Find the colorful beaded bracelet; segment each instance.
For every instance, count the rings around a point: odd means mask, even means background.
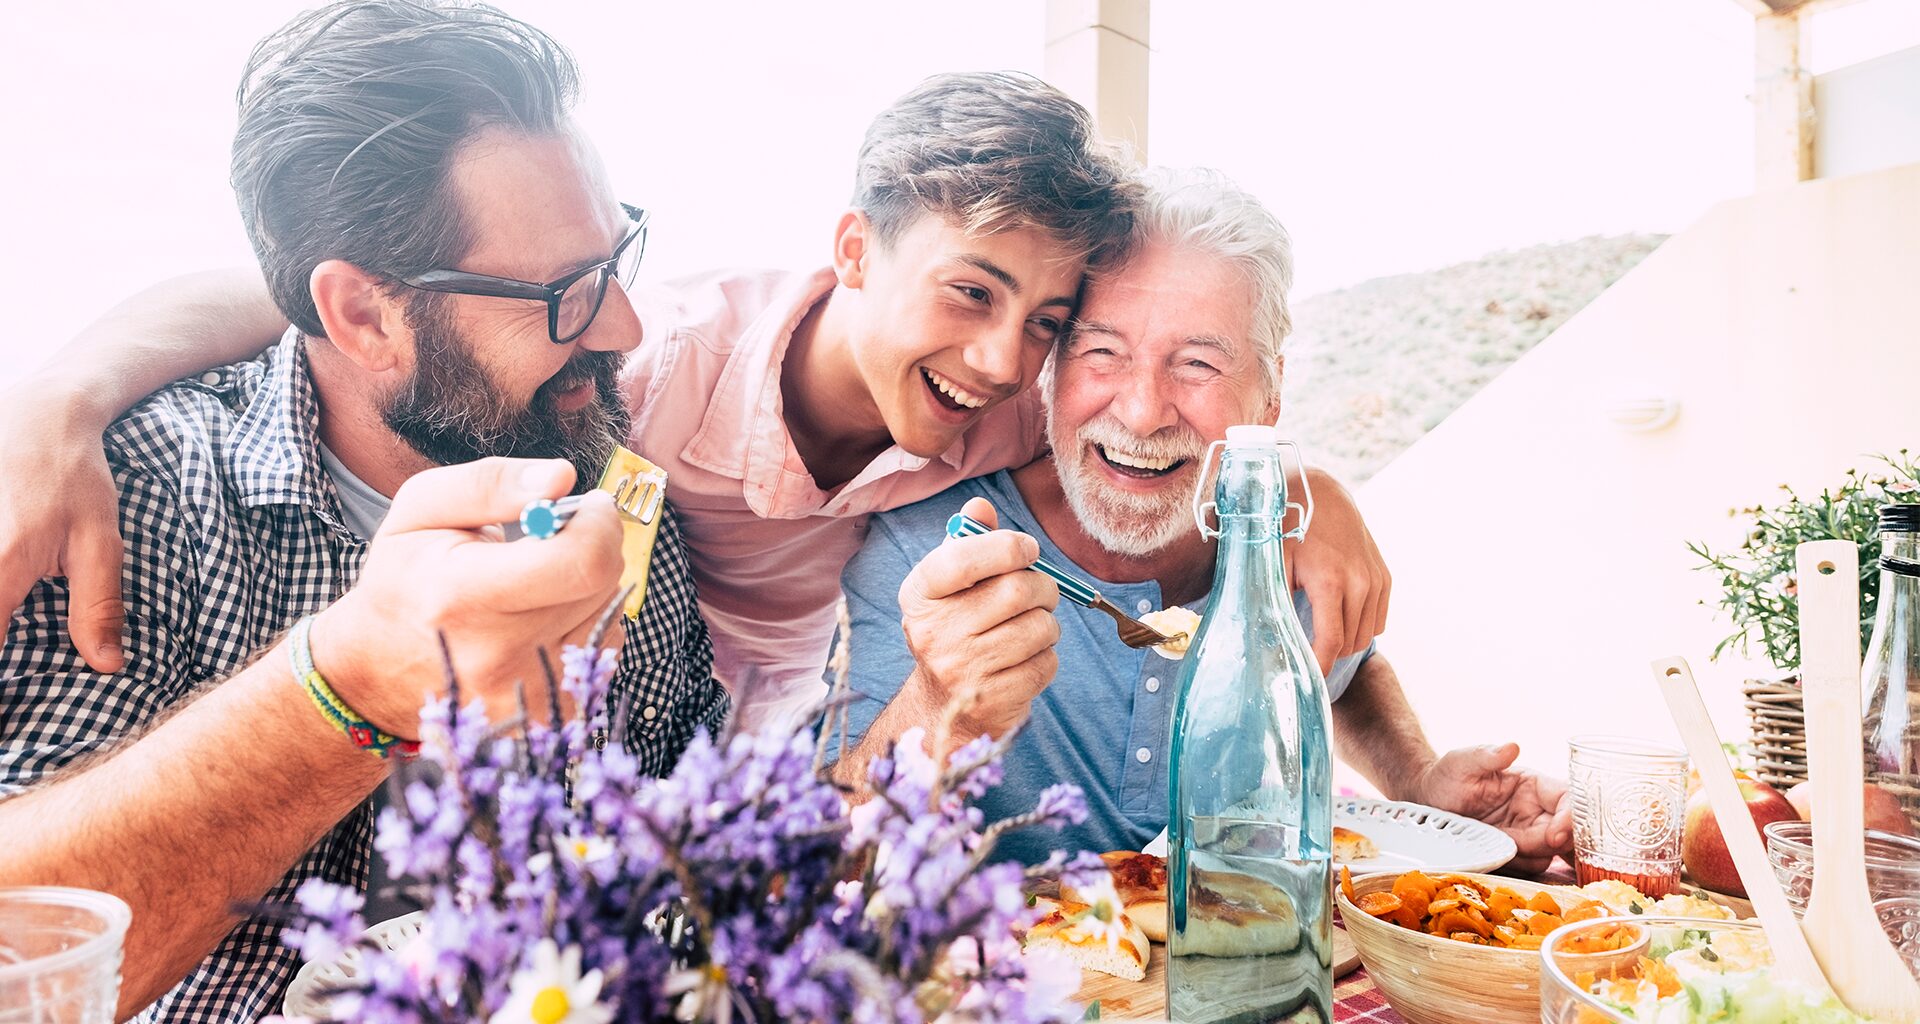
[[[404,739],[381,730],[356,712],[333,691],[315,667],[310,646],[310,633],[314,617],[308,615],[297,622],[290,635],[291,660],[294,677],[316,708],[357,746],[384,758],[395,756],[412,757],[418,753],[419,742]]]

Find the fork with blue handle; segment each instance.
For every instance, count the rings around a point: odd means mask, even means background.
[[[1089,584],[1041,557],[1028,567],[1055,581],[1062,595],[1079,605],[1105,613],[1115,620],[1120,640],[1131,648],[1154,647],[1173,642],[1183,637],[1184,633],[1169,636],[1128,615],[1106,600]],[[951,537],[981,536],[994,532],[983,524],[963,513],[956,513],[948,520],[946,533]]]

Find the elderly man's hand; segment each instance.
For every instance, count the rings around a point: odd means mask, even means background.
[[[959,725],[968,732],[1000,736],[1026,719],[1031,701],[1051,682],[1058,665],[1053,647],[1059,637],[1059,623],[1052,613],[1059,597],[1056,583],[1026,568],[1039,556],[1037,541],[1022,533],[999,530],[984,536],[950,538],[918,563],[903,582],[899,594],[903,631],[917,668],[905,687],[916,690],[918,703],[932,710],[960,705]],[[962,511],[989,527],[997,527],[997,515],[989,502],[974,497]]]
[[[349,706],[381,728],[403,737],[417,736],[420,706],[443,690],[445,673],[439,639],[444,634],[464,701],[480,698],[495,721],[517,715],[523,685],[529,713],[544,719],[550,704],[539,649],[556,658],[563,643],[581,643],[616,597],[622,571],[621,528],[609,494],[589,492],[564,530],[549,539],[502,542],[497,523],[514,519],[529,500],[565,495],[575,480],[573,467],[563,461],[492,458],[418,473],[402,486],[370,547],[358,585],[316,617],[312,635],[315,666]],[[604,641],[615,644],[624,634],[615,627]]]
[[[1518,851],[1510,866],[1526,872],[1546,869],[1555,855],[1570,853],[1572,841],[1571,801],[1566,782],[1513,766],[1520,750],[1516,743],[1468,747],[1447,752],[1425,771],[1413,787],[1413,800],[1485,821],[1513,837]]]
[[[1351,495],[1334,477],[1318,469],[1308,469],[1308,479],[1315,501],[1315,514],[1307,536],[1291,559],[1292,586],[1305,591],[1312,607],[1314,653],[1324,675],[1331,672],[1335,659],[1362,652],[1385,628],[1393,579]]]

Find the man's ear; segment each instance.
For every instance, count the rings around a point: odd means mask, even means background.
[[[1285,355],[1283,353],[1276,357],[1276,364],[1273,376],[1274,385],[1262,418],[1259,422],[1277,424],[1282,410],[1282,385],[1284,378]]]
[[[871,223],[863,210],[849,208],[840,218],[835,230],[833,254],[833,268],[840,285],[852,289],[862,288],[868,260],[871,256],[874,244]]]
[[[384,372],[400,365],[410,345],[411,332],[405,327],[404,302],[389,294],[382,279],[351,263],[338,259],[319,262],[310,276],[310,292],[328,340],[344,355],[370,374]]]

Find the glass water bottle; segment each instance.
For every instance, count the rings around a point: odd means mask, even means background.
[[[1863,663],[1863,696],[1866,781],[1897,796],[1910,822],[1920,829],[1920,504],[1883,505],[1880,513],[1881,567],[1875,624]]]
[[[1201,531],[1219,539],[1211,599],[1182,667],[1171,735],[1167,995],[1169,1017],[1180,1024],[1229,1020],[1332,1021],[1330,707],[1326,686],[1293,605],[1284,570],[1284,542],[1304,534],[1310,509],[1289,504],[1280,442],[1272,426],[1235,426],[1224,440],[1214,500],[1195,509]],[[1289,507],[1301,509],[1301,526],[1289,533],[1282,523]],[[1217,534],[1204,521],[1207,504],[1219,516]]]

